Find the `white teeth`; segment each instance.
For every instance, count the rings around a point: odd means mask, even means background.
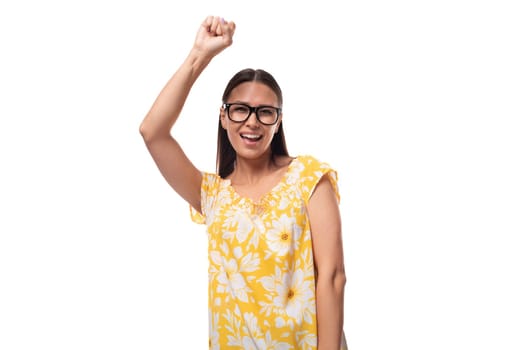
[[[260,138],[260,135],[246,134],[241,134],[242,137],[255,140],[256,139]]]

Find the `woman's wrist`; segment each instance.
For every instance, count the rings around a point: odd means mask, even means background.
[[[189,64],[193,72],[194,71],[201,72],[210,62],[214,56],[207,53],[206,53],[199,49],[194,47],[190,51],[186,59],[186,63]]]

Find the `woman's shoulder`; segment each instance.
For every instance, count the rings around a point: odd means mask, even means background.
[[[203,189],[212,190],[219,188],[225,184],[228,180],[226,179],[221,178],[217,173],[207,172],[201,172],[202,176],[202,181],[201,186]]]
[[[304,161],[308,162],[315,161],[319,161],[319,159],[315,156],[311,154],[300,154],[295,157],[295,158],[299,160],[304,162]]]
[[[337,172],[326,162],[311,154],[302,154],[294,157],[294,165],[292,173],[295,175],[295,181],[301,189],[302,196],[307,200],[309,199],[313,191],[321,179],[326,175],[332,185],[338,197],[337,180]]]
[[[313,155],[309,154],[300,154],[302,155],[298,155],[293,159],[297,162],[301,164],[305,167],[312,168],[319,168],[330,167],[330,165],[326,162],[319,158]]]

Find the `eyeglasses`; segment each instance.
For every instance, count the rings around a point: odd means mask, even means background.
[[[245,104],[239,103],[224,103],[223,106],[229,119],[234,122],[239,123],[245,122],[249,118],[251,114],[255,112],[256,117],[259,122],[264,125],[273,125],[277,122],[282,110],[279,108],[271,106],[263,106],[253,107]]]

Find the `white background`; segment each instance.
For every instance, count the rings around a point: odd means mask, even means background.
[[[518,1],[303,1],[294,3],[282,1],[2,1],[0,10],[0,349],[206,349],[207,345],[207,252],[205,228],[190,222],[187,205],[167,186],[143,145],[137,128],[161,88],[185,57],[201,21],[208,15],[219,15],[238,24],[233,46],[217,57],[199,79],[174,132],[195,164],[203,170],[214,171],[217,115],[224,86],[233,73],[247,66],[271,71],[284,89],[286,138],[291,154],[313,154],[339,170],[347,274],[345,328],[351,350],[383,349],[525,349],[525,127],[525,14]]]

